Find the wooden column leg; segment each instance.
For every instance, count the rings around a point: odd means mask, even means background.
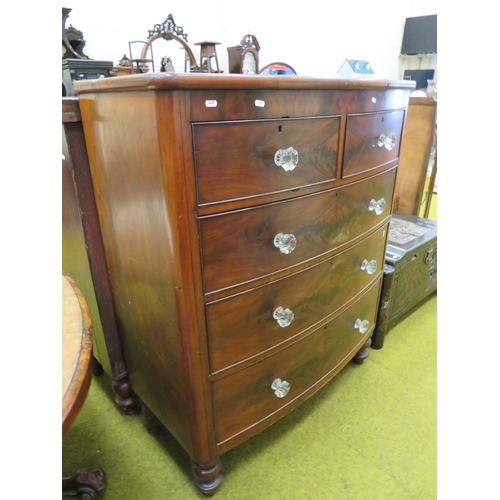
[[[355,364],[361,365],[364,361],[369,355],[369,346],[370,348],[372,342],[371,337],[366,340],[362,347],[354,357],[353,360]]]
[[[116,395],[115,401],[118,406],[122,408],[125,414],[130,415],[134,414],[137,410],[137,406],[135,400],[134,394],[132,390],[129,382],[128,377],[117,380],[113,380],[112,387]]]
[[[62,497],[79,497],[83,500],[90,500],[97,499],[104,490],[106,486],[106,477],[104,471],[95,467],[94,469],[86,469],[78,470],[73,476],[62,479]]]
[[[208,497],[215,495],[222,481],[221,466],[220,460],[218,457],[213,465],[200,466],[192,462],[192,470],[194,478],[194,482],[199,491]]]

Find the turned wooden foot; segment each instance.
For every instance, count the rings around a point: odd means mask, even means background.
[[[137,406],[135,400],[134,394],[129,383],[128,378],[118,380],[114,380],[112,384],[112,388],[116,395],[115,401],[118,406],[121,407],[125,414],[130,415],[134,414],[137,410]]]
[[[62,497],[78,497],[84,500],[92,500],[98,498],[99,496],[104,490],[106,486],[105,479],[106,481],[105,473],[101,469],[96,468],[92,469],[87,469],[79,470],[71,477],[62,479]]]
[[[369,355],[369,347],[371,346],[371,342],[372,342],[371,338],[368,338],[362,347],[354,357],[353,360],[355,364],[361,365],[364,361]]]
[[[143,402],[141,410],[143,417],[144,423],[149,433],[154,435],[158,435],[163,431],[164,427],[160,420],[154,414]]]
[[[192,471],[193,473],[195,486],[206,496],[211,497],[216,493],[222,481],[221,466],[220,459],[217,459],[214,465],[200,466],[192,462]]]

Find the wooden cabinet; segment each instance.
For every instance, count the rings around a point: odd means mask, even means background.
[[[424,218],[428,216],[430,200],[433,191],[436,166],[428,180],[428,170],[431,154],[431,150],[435,137],[437,113],[437,100],[433,97],[410,97],[404,135],[404,140],[401,150],[397,181],[395,191],[398,201],[397,211],[405,214],[418,216],[425,198],[425,190],[427,186],[427,198],[429,202]]]
[[[318,390],[352,359],[361,364],[366,357],[377,314],[389,218],[391,213],[400,145],[411,82],[361,81],[231,75],[147,74],[100,81],[77,83],[101,227],[124,352],[133,389],[191,456],[196,486],[207,495],[213,495],[221,482],[220,455],[275,422]]]

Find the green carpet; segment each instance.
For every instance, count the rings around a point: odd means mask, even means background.
[[[437,497],[436,374],[436,331],[437,295],[433,294],[407,315],[387,336],[384,349],[370,351],[370,357],[360,366],[350,363],[324,388],[298,408],[266,430],[222,456],[223,483],[215,498],[221,500],[431,500]],[[105,375],[93,380],[88,397],[80,414],[63,442],[63,476],[71,475],[78,468],[102,467],[107,475],[107,489],[102,498],[106,500],[184,500],[205,498],[192,486],[189,457],[166,430],[159,436],[151,436],[144,427],[141,414],[126,417],[115,405],[109,377]]]

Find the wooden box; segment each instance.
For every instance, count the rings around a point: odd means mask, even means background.
[[[395,213],[391,218],[384,268],[384,273],[378,317],[372,340],[372,348],[379,349],[383,347],[386,333],[391,329],[402,315],[418,304],[426,297],[437,289],[437,222],[411,215]]]

